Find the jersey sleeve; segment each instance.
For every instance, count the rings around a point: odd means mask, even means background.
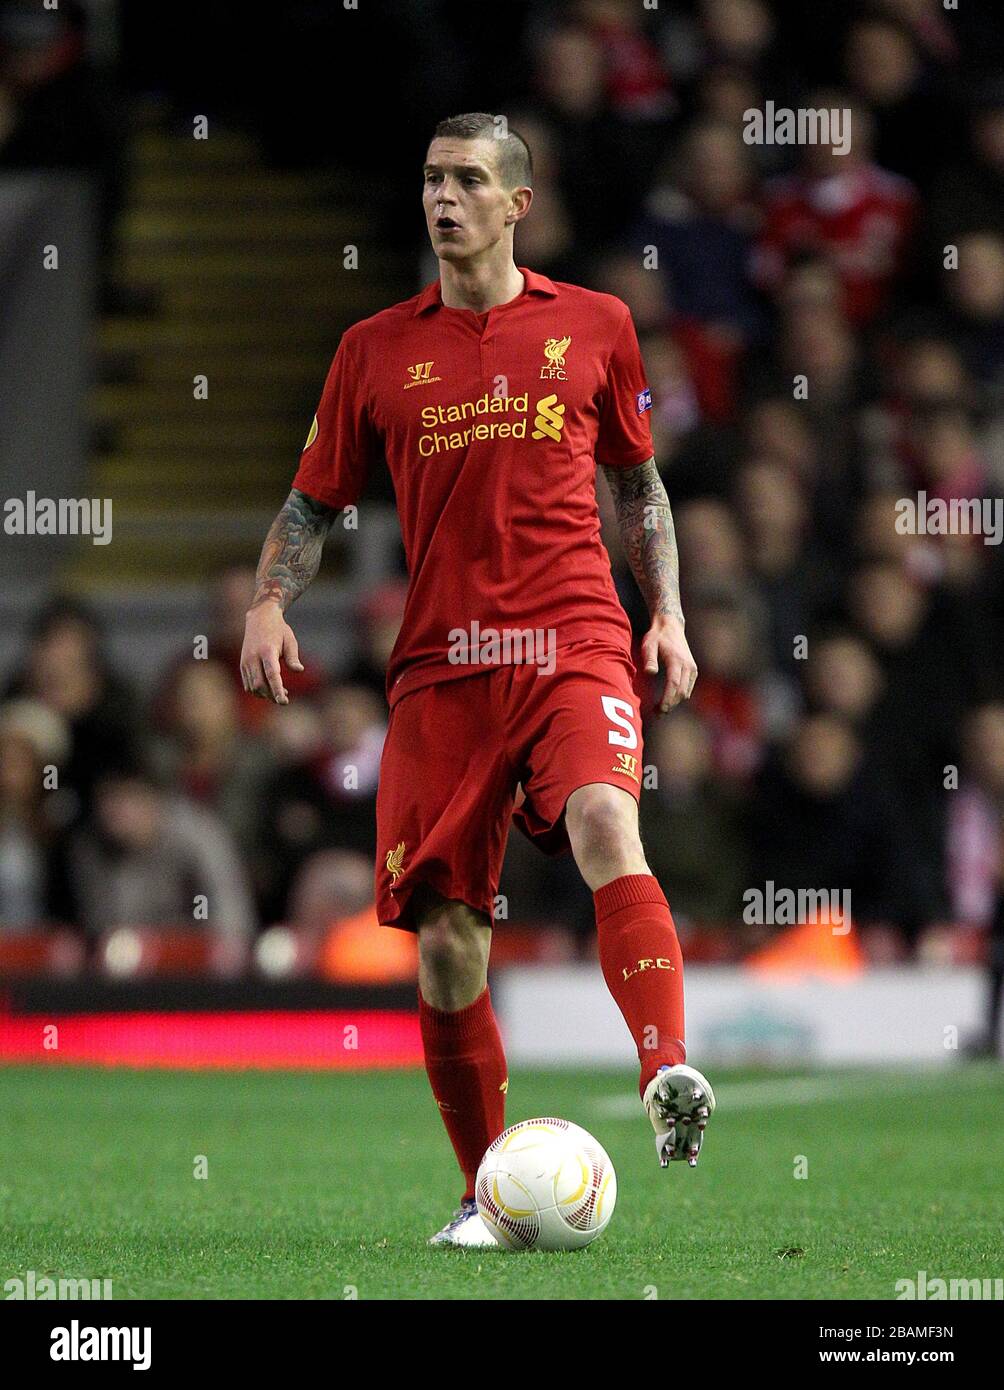
[[[370,418],[358,367],[344,336],[328,371],[320,402],[304,446],[292,486],[327,506],[340,509],[357,501],[363,490],[369,468],[379,455],[379,440]]]
[[[600,402],[600,416],[596,452],[596,462],[606,467],[623,468],[634,467],[652,457],[654,452],[650,427],[651,393],[647,384],[638,341],[631,315],[627,310],[608,363],[606,383]]]

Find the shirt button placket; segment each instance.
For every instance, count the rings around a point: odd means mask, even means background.
[[[491,390],[493,386],[494,363],[495,359],[494,346],[494,332],[490,320],[481,337],[480,344],[480,357],[481,377]]]

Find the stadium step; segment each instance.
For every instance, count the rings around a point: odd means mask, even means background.
[[[337,339],[337,333],[329,349],[308,354],[288,352],[272,355],[261,345],[247,344],[233,352],[209,346],[199,350],[195,361],[191,349],[129,353],[131,379],[146,382],[173,382],[191,397],[194,376],[204,374],[209,378],[209,401],[213,398],[214,385],[222,383],[257,382],[310,382],[316,399]]]
[[[220,205],[261,207],[262,191],[261,178],[254,172],[247,174],[241,169],[227,171],[225,186],[219,187],[218,171],[213,169],[172,171],[155,167],[138,170],[132,183],[137,206],[150,211],[163,208],[173,212],[179,208]],[[268,188],[268,205],[302,209],[305,197],[311,206],[326,202],[340,201],[349,206],[358,188],[358,178],[341,178],[334,174],[289,174],[271,170]]]
[[[339,225],[363,227],[369,215],[363,210],[285,208],[275,205],[243,207],[238,205],[213,208],[145,209],[132,211],[123,219],[122,230],[132,245],[141,248],[197,240],[203,243],[239,242],[250,244],[279,240],[283,245],[328,244],[332,233]]]
[[[195,325],[186,318],[162,322],[127,319],[106,319],[99,334],[99,346],[106,351],[157,352],[167,349],[188,350],[197,371],[199,354],[206,348],[235,348],[248,344],[248,318],[217,319]],[[290,316],[280,320],[256,319],[256,326],[268,340],[271,349],[286,345],[319,346],[333,342],[331,330],[326,321],[305,314],[302,318]]]
[[[191,419],[191,412],[204,404],[195,400],[191,383],[185,389],[166,382],[137,382],[130,385],[101,384],[96,390],[93,399],[94,415],[101,421],[134,423],[155,419],[162,423]],[[302,420],[302,410],[294,398],[291,402],[290,380],[286,378],[229,384],[213,383],[210,388],[215,421],[235,415],[248,420]]]
[[[191,284],[204,277],[273,281],[296,280],[306,282],[324,283],[334,270],[342,271],[342,251],[348,232],[335,229],[325,243],[310,244],[298,251],[290,251],[281,243],[269,247],[268,239],[263,239],[264,245],[220,248],[211,244],[174,245],[161,248],[131,244],[122,251],[117,262],[119,272],[126,281],[133,280],[146,284],[179,279]]]
[[[113,500],[114,539],[107,547],[82,542],[70,561],[71,578],[85,588],[122,584],[192,583],[208,577],[229,559],[254,562],[269,521],[285,496],[338,339],[346,326],[410,292],[406,269],[376,234],[390,191],[367,180],[365,211],[358,197],[358,175],[270,169],[252,137],[211,120],[208,141],[172,128],[153,100],[140,111],[131,139],[129,202],[120,223],[115,265],[118,281],[153,291],[155,314],[104,317],[96,334],[100,380],[91,402],[94,443],[89,494]],[[345,247],[359,247],[358,270],[344,267]],[[207,399],[195,399],[195,376],[208,378]]]

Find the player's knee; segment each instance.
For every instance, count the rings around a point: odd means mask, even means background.
[[[418,930],[420,965],[425,978],[442,986],[477,982],[486,973],[491,929],[465,905],[444,903],[426,912],[421,919]]]
[[[445,918],[437,918],[419,927],[419,948],[422,965],[436,976],[447,977],[455,973],[466,964],[470,954],[464,932]]]
[[[634,802],[618,793],[616,788],[598,786],[579,789],[569,801],[566,817],[568,832],[574,849],[589,857],[617,855],[640,846]]]

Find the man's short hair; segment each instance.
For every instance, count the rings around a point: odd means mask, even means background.
[[[434,138],[484,139],[493,141],[497,150],[499,174],[507,188],[532,186],[533,169],[531,152],[525,140],[509,126],[505,117],[482,112],[460,114],[440,121],[435,129]]]

